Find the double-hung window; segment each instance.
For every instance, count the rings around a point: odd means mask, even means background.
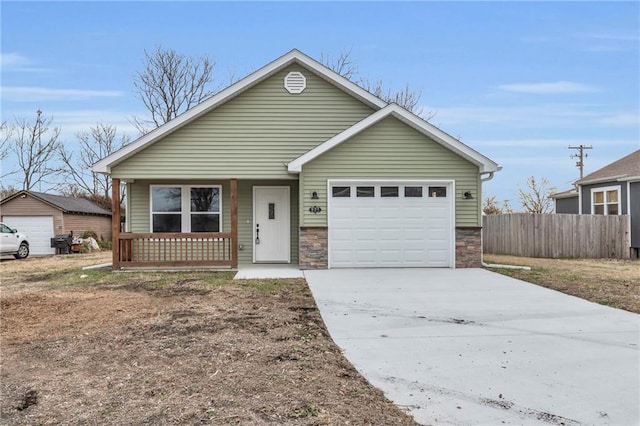
[[[195,186],[173,185],[162,186],[154,184],[151,188],[151,232],[187,233],[192,232],[221,232],[221,189],[220,185],[212,186],[199,185]]]
[[[591,190],[592,200],[592,213],[602,215],[616,215],[620,214],[620,187],[614,186],[616,187],[595,188]]]

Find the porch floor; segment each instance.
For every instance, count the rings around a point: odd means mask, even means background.
[[[235,279],[258,279],[281,278],[304,278],[303,271],[301,271],[298,264],[242,264],[238,266],[238,271],[234,278]]]

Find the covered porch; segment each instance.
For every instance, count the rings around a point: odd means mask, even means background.
[[[191,179],[126,179],[121,177],[113,179],[112,200],[120,199],[121,183],[126,182],[127,195],[126,214],[118,203],[112,203],[113,215],[112,229],[113,269],[175,269],[204,268],[236,269],[249,265],[298,265],[298,236],[299,224],[298,215],[299,185],[296,179],[241,179],[237,178],[197,180]],[[120,226],[122,216],[126,216],[126,226]]]
[[[143,233],[135,232],[121,232],[120,179],[113,177],[112,190],[112,251],[113,255],[112,266],[114,270],[125,268],[141,268],[150,267],[159,268],[208,267],[228,268],[233,269],[238,268],[238,179],[230,179],[230,222],[231,228],[229,232],[152,232]]]

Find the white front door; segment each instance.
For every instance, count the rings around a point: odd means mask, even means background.
[[[290,263],[290,187],[268,187],[254,186],[254,229],[253,233],[254,243],[254,262]]]

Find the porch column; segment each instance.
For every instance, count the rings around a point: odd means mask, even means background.
[[[230,179],[231,203],[231,231],[232,235],[231,248],[231,264],[232,268],[238,268],[238,190],[237,179]]]
[[[120,208],[120,179],[114,177],[112,180],[112,267],[114,271],[120,268],[120,264],[119,241],[121,213]]]

